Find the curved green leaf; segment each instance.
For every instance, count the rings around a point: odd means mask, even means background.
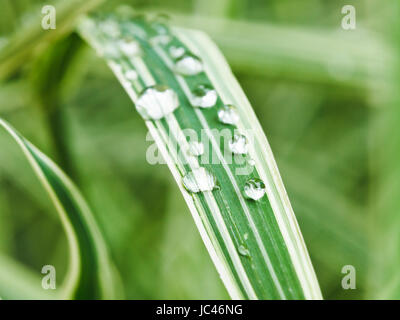
[[[22,136],[9,124],[0,118],[0,126],[6,130],[18,144],[50,197],[57,210],[68,239],[70,252],[70,266],[63,287],[57,297],[64,299],[89,299],[112,298],[116,296],[113,280],[113,271],[104,241],[95,221],[92,213],[77,189],[66,175],[45,155]]]
[[[146,119],[146,124],[180,188],[211,257],[231,297],[237,299],[321,299],[321,293],[305,245],[267,140],[247,99],[222,55],[209,38],[201,32],[183,29],[171,29],[158,20],[148,21],[142,17],[130,18],[108,17],[84,20],[79,27],[81,35],[104,57],[132,100],[136,104],[143,90],[156,84],[165,85],[174,90],[179,100],[179,108],[159,119]],[[232,136],[238,132],[251,132],[253,136],[249,143],[248,154],[239,158],[245,163],[237,161],[229,162],[225,156],[226,146],[220,144],[219,135],[224,130]],[[209,191],[194,193],[188,192],[182,185],[182,178],[200,166],[215,175],[220,187]],[[179,48],[201,58],[203,70],[193,75],[184,75],[174,72],[176,61],[170,51]],[[198,84],[208,85],[217,91],[218,98],[215,106],[205,109],[193,107],[193,92]],[[188,155],[189,140],[184,133],[189,129],[194,131],[211,150],[205,157],[195,157]],[[257,201],[246,199],[243,192],[246,181],[253,178],[262,179],[266,186],[266,196]],[[218,121],[218,111],[226,104],[232,104],[237,108],[239,119],[235,125],[227,125]],[[130,53],[122,47],[124,39],[133,40],[140,47],[139,54]],[[218,158],[216,162],[208,161],[207,155]],[[137,78],[126,76],[128,71],[137,74]],[[154,109],[159,107],[154,101]],[[249,163],[254,160],[254,167]]]

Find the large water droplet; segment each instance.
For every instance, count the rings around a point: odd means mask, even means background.
[[[208,108],[213,107],[216,103],[218,97],[217,94],[216,90],[207,85],[198,85],[193,91],[192,102],[193,106],[198,107],[204,108]]]
[[[247,197],[254,200],[258,200],[264,196],[265,192],[265,185],[263,181],[259,179],[255,178],[254,178],[247,181],[244,188],[244,192]]]
[[[140,48],[139,44],[135,41],[130,39],[119,40],[119,45],[121,50],[125,55],[129,57],[140,53]]]
[[[228,124],[233,125],[237,123],[239,119],[239,117],[235,109],[236,108],[231,105],[224,105],[218,112],[218,117],[221,122],[225,124]]]
[[[240,255],[248,257],[250,256],[249,250],[243,245],[241,245],[238,247],[238,251]]]
[[[197,156],[199,156],[203,154],[204,152],[204,144],[201,142],[195,141],[193,141],[189,143],[189,147],[188,151],[190,155]]]
[[[186,189],[190,192],[196,193],[200,192],[211,191],[215,188],[217,183],[215,175],[203,167],[195,169],[183,177],[183,184]]]
[[[173,90],[166,86],[160,85],[157,85],[146,88],[142,93],[136,103],[136,109],[141,115],[144,119],[151,119],[158,120],[171,113],[179,106],[179,102],[177,94]]]
[[[175,71],[183,75],[189,76],[196,75],[201,72],[203,71],[203,64],[201,60],[196,56],[188,53],[186,53],[175,61]]]
[[[183,47],[171,46],[169,49],[169,54],[175,59],[179,58],[185,54],[185,48]]]
[[[229,143],[229,149],[235,154],[247,154],[248,150],[248,144],[247,139],[244,135],[236,134],[235,134],[233,138]]]

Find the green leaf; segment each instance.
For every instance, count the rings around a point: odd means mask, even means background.
[[[167,27],[157,19],[149,21],[142,17],[124,18],[111,16],[84,20],[79,27],[80,34],[103,56],[144,118],[147,126],[175,179],[185,199],[208,251],[231,297],[237,299],[321,299],[321,294],[317,280],[295,217],[282,182],[268,142],[247,99],[220,52],[205,34],[197,31]],[[163,85],[173,90],[179,101],[179,107],[158,118],[144,113],[138,102],[144,89],[154,85]],[[234,158],[233,163],[226,157],[226,146],[219,144],[220,132],[227,132],[231,138],[237,132],[252,134],[248,147],[248,153]],[[199,70],[192,75],[185,75],[174,71],[176,62],[171,55],[173,48],[183,48],[185,52],[200,57],[203,70]],[[200,83],[216,90],[218,97],[215,106],[208,108],[194,108],[193,92]],[[189,177],[200,166],[211,175],[198,193],[192,188],[185,189],[182,182],[184,177]],[[266,195],[257,201],[245,198],[244,188],[249,179],[261,179],[265,184]],[[200,157],[188,156],[189,141],[185,130],[193,130],[210,152]],[[239,120],[231,126],[218,121],[218,112],[226,103],[235,106]],[[146,106],[157,113],[163,110],[163,101],[154,101]],[[139,48],[137,53],[124,50],[127,41],[133,41]],[[212,175],[218,181],[218,187],[213,187]],[[128,72],[139,77],[126,78]],[[213,162],[207,156],[217,158]],[[196,183],[200,183],[197,176]]]
[[[10,125],[0,118],[0,127],[4,128],[12,137],[22,150],[46,191],[49,195],[58,212],[69,242],[70,255],[69,270],[61,290],[57,295],[58,298],[67,299],[89,299],[112,298],[116,297],[115,286],[115,276],[102,235],[89,208],[77,189],[66,175],[45,155],[22,136]]]

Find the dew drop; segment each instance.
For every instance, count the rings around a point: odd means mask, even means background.
[[[160,85],[155,85],[147,88],[142,92],[138,99],[136,103],[136,109],[141,115],[144,119],[149,119],[158,120],[171,113],[179,106],[179,102],[177,94],[170,88],[166,86]]]
[[[189,154],[195,156],[199,156],[203,154],[204,152],[204,144],[201,142],[195,141],[193,141],[189,143],[189,147],[188,152]]]
[[[117,46],[114,45],[114,43],[107,43],[100,49],[99,54],[103,57],[107,59],[117,59],[121,57],[121,54]]]
[[[212,191],[216,186],[217,181],[215,175],[203,167],[195,169],[183,177],[183,184],[186,189],[190,192],[195,193],[208,191]]]
[[[185,54],[185,48],[183,47],[172,46],[169,48],[169,52],[170,56],[174,58],[175,59],[179,58]]]
[[[265,185],[263,181],[259,179],[255,178],[254,178],[247,181],[244,188],[244,192],[247,198],[255,200],[258,200],[264,196],[265,192]]]
[[[130,21],[126,21],[124,24],[124,27],[128,34],[133,34],[137,37],[141,38],[142,39],[147,39],[148,37],[146,30],[145,30],[136,24]]]
[[[240,255],[248,257],[250,256],[249,250],[243,245],[241,245],[238,247],[238,251]]]
[[[140,53],[140,49],[139,45],[136,41],[132,40],[128,39],[130,40],[124,39],[126,40],[121,40],[119,41],[119,45],[121,50],[125,55],[129,57]]]
[[[233,138],[229,143],[229,147],[232,153],[237,154],[247,154],[248,150],[248,144],[247,139],[244,135],[236,134],[235,134]]]
[[[203,108],[208,108],[213,107],[216,103],[218,97],[217,94],[216,90],[207,85],[198,85],[193,91],[192,102],[193,106]]]
[[[157,45],[160,44],[165,45],[169,43],[172,39],[172,37],[169,28],[165,22],[169,19],[167,15],[160,14],[155,17],[155,19],[151,25],[154,31],[156,31],[157,35],[155,36],[150,40],[153,45]]]
[[[131,70],[127,70],[124,75],[125,75],[125,78],[130,81],[134,81],[138,79],[138,74],[135,70],[129,69]]]
[[[188,53],[186,53],[176,60],[175,65],[175,71],[183,75],[190,76],[196,75],[201,72],[203,71],[203,64],[201,60],[196,56]]]
[[[163,45],[167,45],[172,39],[172,37],[168,34],[160,34],[162,35],[157,35],[151,38],[150,41],[152,45],[159,45],[159,44]]]
[[[120,36],[121,32],[117,22],[111,19],[108,19],[100,23],[100,30],[105,34],[112,38],[116,38]]]
[[[255,166],[255,160],[253,159],[249,159],[248,162],[249,165],[251,166]]]
[[[163,22],[158,21],[154,21],[152,24],[152,28],[159,34],[164,35],[171,33],[169,31],[169,27]]]
[[[224,105],[218,112],[218,117],[221,122],[225,124],[228,124],[233,125],[237,123],[239,119],[239,117],[235,109],[236,108],[231,105]]]
[[[249,235],[247,234],[249,233],[245,233],[244,235],[244,239],[247,240]]]

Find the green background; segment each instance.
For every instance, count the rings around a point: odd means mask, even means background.
[[[254,108],[270,142],[307,245],[325,298],[330,299],[400,298],[400,241],[398,204],[400,188],[398,106],[398,17],[399,5],[396,1],[251,0],[107,1],[97,7],[103,10],[112,10],[122,3],[146,13],[168,13],[173,25],[205,30],[222,50]],[[181,195],[166,165],[153,166],[146,162],[146,150],[154,142],[146,140],[146,128],[124,91],[104,62],[75,34],[64,32],[62,26],[72,23],[84,1],[70,0],[69,9],[62,9],[68,1],[42,1],[0,0],[0,116],[6,119],[31,141],[53,159],[72,177],[93,209],[120,274],[126,299],[220,299],[228,296],[210,260]],[[40,283],[42,265],[52,264],[56,267],[59,287],[66,272],[68,260],[67,242],[54,209],[23,156],[8,136],[2,132],[0,136],[0,272],[19,283],[29,274]],[[57,11],[57,30],[40,29],[41,7],[45,4],[55,4]],[[356,30],[343,30],[341,7],[347,4],[356,6]],[[356,290],[344,290],[341,285],[344,265],[354,265],[357,273]],[[24,268],[7,267],[9,258],[17,260]]]

